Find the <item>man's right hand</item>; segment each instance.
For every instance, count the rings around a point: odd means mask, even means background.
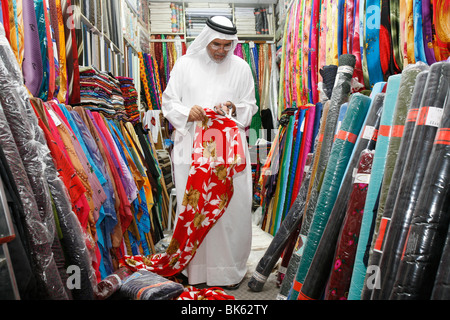
[[[201,107],[197,105],[196,105],[191,108],[188,119],[188,122],[203,121],[206,116],[206,114],[205,110]]]

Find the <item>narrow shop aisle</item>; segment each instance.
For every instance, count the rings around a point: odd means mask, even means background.
[[[234,296],[236,300],[275,300],[280,289],[276,286],[276,269],[280,262],[276,265],[275,270],[270,275],[262,291],[260,292],[254,292],[248,287],[248,283],[259,261],[272,241],[273,236],[265,232],[257,225],[253,224],[252,233],[252,248],[249,259],[247,263],[248,267],[247,273],[241,285],[237,290],[229,291],[227,293]]]

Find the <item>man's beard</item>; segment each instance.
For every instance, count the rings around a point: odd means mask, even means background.
[[[224,56],[223,54],[223,59],[216,59],[213,54],[212,55],[208,49],[207,52],[212,61],[214,61],[214,62],[219,64],[224,62],[225,61],[228,54],[227,52]]]

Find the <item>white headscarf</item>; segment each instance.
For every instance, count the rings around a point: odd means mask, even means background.
[[[206,48],[209,43],[215,39],[228,40],[232,40],[232,47],[230,51],[232,55],[237,45],[238,41],[237,33],[233,35],[220,32],[213,29],[206,24],[202,31],[196,38],[189,46],[187,50],[186,55],[192,55],[197,53]],[[233,27],[232,22],[228,18],[221,16],[215,16],[211,18],[216,24],[222,25],[226,27]]]

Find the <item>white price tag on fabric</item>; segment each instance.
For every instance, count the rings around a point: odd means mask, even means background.
[[[255,47],[255,43],[252,41],[250,41],[249,44],[249,48],[252,49]]]
[[[59,126],[63,123],[61,121],[56,114],[52,109],[48,109],[48,111],[51,117],[55,124],[55,126]]]
[[[359,173],[355,175],[354,183],[369,184],[370,180],[370,174]]]
[[[429,107],[428,110],[427,118],[425,124],[426,125],[428,126],[439,127],[441,122],[443,112],[443,108]]]
[[[337,73],[346,73],[348,74],[353,75],[354,70],[355,69],[350,66],[340,66],[337,71]]]
[[[366,126],[364,130],[364,132],[362,138],[364,139],[371,140],[373,136],[375,129],[375,127],[371,126]]]

